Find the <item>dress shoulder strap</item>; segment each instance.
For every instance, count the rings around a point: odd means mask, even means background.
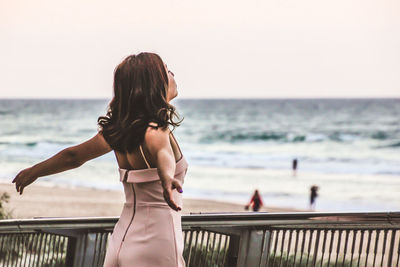
[[[178,148],[180,155],[181,158],[183,155],[183,154],[179,145],[176,139],[175,138],[175,137],[172,132],[173,131],[170,131],[169,136],[172,136],[172,138],[175,144]]]
[[[142,156],[148,168],[151,168],[150,165],[147,160],[144,154],[142,147],[142,145],[139,145],[139,148]]]
[[[150,169],[151,167],[144,154],[143,150],[142,145],[139,145],[139,148],[144,161],[145,161],[146,166]],[[157,123],[155,122],[149,122],[148,126],[153,128],[157,128],[159,127]]]

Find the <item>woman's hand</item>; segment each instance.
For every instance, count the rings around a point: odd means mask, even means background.
[[[176,211],[180,211],[182,209],[174,202],[173,198],[173,195],[172,190],[175,189],[179,192],[181,193],[183,192],[181,184],[177,179],[170,179],[166,182],[162,182],[163,189],[163,195],[165,200],[170,207]]]
[[[27,168],[18,173],[16,177],[13,179],[12,183],[16,182],[15,183],[17,192],[21,193],[20,194],[20,196],[23,192],[23,189],[27,186],[35,181],[38,177],[33,175],[32,168]]]

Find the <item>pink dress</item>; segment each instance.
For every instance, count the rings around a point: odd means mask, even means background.
[[[160,179],[157,172],[157,168],[151,168],[143,154],[141,146],[140,147],[143,157],[148,167],[147,169],[135,170],[119,169],[120,175],[120,180],[123,184],[126,200],[123,207],[122,213],[114,228],[113,232],[108,241],[107,249],[103,267],[155,267],[159,266],[166,267],[184,267],[185,263],[182,255],[184,246],[181,222],[181,211],[178,212],[169,207],[163,197],[163,191]],[[188,165],[182,153],[181,159],[177,161],[176,166],[175,177],[183,184]],[[173,189],[173,199],[178,206],[182,207],[182,194]]]

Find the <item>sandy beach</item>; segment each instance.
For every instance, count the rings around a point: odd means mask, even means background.
[[[121,212],[125,198],[123,191],[93,189],[91,188],[51,186],[32,184],[25,188],[22,195],[15,191],[15,184],[0,183],[0,194],[7,192],[10,196],[10,202],[4,204],[6,210],[11,211],[12,218],[56,217],[109,216],[119,216]],[[245,212],[244,207],[245,203],[241,205],[233,203],[209,200],[184,198],[184,205],[182,211],[183,214],[212,212]],[[275,212],[292,211],[297,211],[292,209],[273,207],[263,207],[261,211]]]

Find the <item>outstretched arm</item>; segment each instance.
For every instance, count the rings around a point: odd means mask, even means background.
[[[174,178],[176,165],[174,154],[170,143],[169,134],[169,129],[160,129],[162,128],[154,129],[149,127],[146,133],[145,138],[146,145],[149,151],[154,158],[156,162],[157,167],[157,171],[161,181],[163,189],[164,189],[163,194],[164,198],[169,206],[173,209],[177,211],[181,210],[181,207],[177,206],[172,197],[172,190],[176,189],[182,194],[182,187],[180,181]]]
[[[16,190],[22,194],[24,187],[34,182],[37,178],[61,172],[79,167],[87,161],[105,154],[112,150],[99,132],[97,135],[85,142],[78,145],[66,148],[50,158],[35,165],[19,172],[12,182],[16,184]]]

